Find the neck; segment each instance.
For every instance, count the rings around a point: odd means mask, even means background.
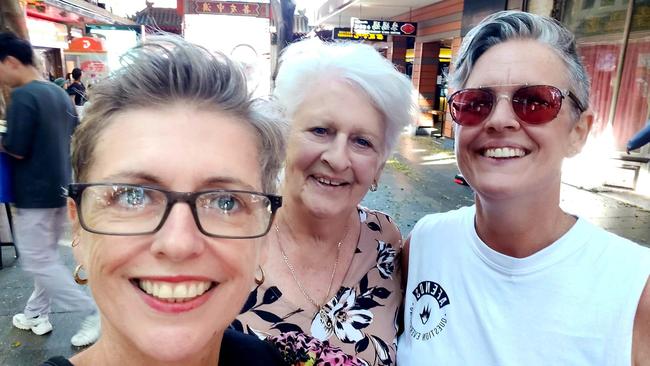
[[[117,334],[109,330],[109,327],[104,327],[105,321],[102,324],[102,335],[99,341],[84,351],[74,356],[70,361],[76,366],[106,366],[124,364],[124,365],[139,366],[157,365],[162,366],[213,366],[218,364],[221,342],[223,335],[222,332],[214,342],[210,342],[202,351],[182,359],[171,361],[163,361],[152,357],[136,347],[132,342]]]
[[[19,78],[18,81],[18,86],[22,86],[36,80],[43,80],[40,74],[36,68],[32,66],[24,66],[24,72],[21,73]]]
[[[344,239],[346,232],[352,232],[354,223],[353,219],[356,215],[356,207],[352,208],[349,212],[343,214],[330,217],[317,217],[312,214],[302,205],[296,203],[289,199],[279,212],[276,221],[280,231],[285,235],[291,235],[293,240],[300,243],[301,246],[308,245],[318,247],[322,247],[321,242],[330,243],[329,247]]]
[[[476,195],[476,210],[475,225],[478,236],[492,249],[506,255],[517,258],[527,257],[549,246],[567,232],[575,224],[576,219],[562,211],[559,205],[559,186],[552,192],[529,194],[525,197],[519,197],[497,200]]]

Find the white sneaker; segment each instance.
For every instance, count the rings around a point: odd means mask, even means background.
[[[95,314],[88,316],[82,321],[81,326],[79,330],[71,339],[71,344],[78,347],[81,347],[89,345],[97,341],[101,333],[101,327],[99,314]]]
[[[34,334],[39,335],[43,335],[53,330],[52,324],[49,321],[48,315],[41,315],[34,317],[30,318],[26,317],[22,312],[18,314],[14,315],[12,322],[15,327],[20,329],[27,330],[31,330]]]

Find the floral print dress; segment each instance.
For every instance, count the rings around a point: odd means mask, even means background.
[[[401,270],[399,266],[402,243],[400,231],[388,215],[362,207],[358,207],[361,231],[354,256],[341,286],[335,295],[317,312],[311,309],[298,308],[283,298],[282,289],[284,285],[265,282],[252,291],[240,314],[232,324],[232,328],[266,339],[277,346],[287,361],[294,365],[395,365],[397,320],[403,296],[401,285]]]

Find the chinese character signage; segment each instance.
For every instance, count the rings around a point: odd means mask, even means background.
[[[269,17],[269,3],[263,3],[234,2],[230,1],[207,1],[191,0],[188,9],[188,13],[193,14],[209,14],[226,15],[243,16],[267,18]]]
[[[402,22],[378,20],[372,20],[352,18],[352,26],[354,34],[379,34],[384,35],[407,36],[416,36],[417,32],[417,22]]]
[[[376,42],[380,42],[387,41],[387,37],[382,34],[366,34],[352,33],[351,28],[337,28],[339,27],[333,29],[332,37],[333,39],[352,40],[363,40]]]

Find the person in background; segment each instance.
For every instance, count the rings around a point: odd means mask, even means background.
[[[629,154],[631,150],[635,150],[640,148],[650,142],[650,120],[646,122],[646,126],[635,134],[628,142],[626,148],[627,153]]]
[[[403,295],[401,287],[402,275],[398,260],[402,247],[401,234],[388,214],[359,206],[367,191],[377,191],[380,174],[404,127],[413,122],[416,108],[414,89],[409,80],[371,46],[351,43],[324,43],[313,39],[291,44],[283,54],[274,92],[291,124],[282,187],[283,205],[269,238],[269,252],[257,275],[265,274],[266,280],[252,291],[242,313],[232,325],[235,329],[269,338],[284,351],[285,360],[290,363],[311,362],[315,365],[395,364],[396,319]]]
[[[62,88],[63,89],[67,89],[66,86],[66,79],[62,78],[56,78],[53,82],[58,86]]]
[[[22,268],[34,279],[34,289],[22,313],[13,316],[13,325],[20,329],[29,330],[38,335],[49,333],[53,328],[48,316],[53,301],[59,304],[67,311],[77,311],[88,316],[83,320],[81,328],[70,340],[74,346],[83,346],[93,343],[100,335],[100,325],[95,305],[91,297],[75,285],[59,256],[58,241],[61,237],[66,223],[65,198],[60,190],[70,182],[71,175],[70,154],[70,137],[78,122],[74,109],[63,90],[51,82],[43,80],[34,64],[32,47],[29,43],[10,33],[0,33],[0,82],[12,88],[11,101],[7,111],[7,129],[0,148],[12,157],[12,185],[15,209],[14,222],[16,244],[20,250]]]
[[[404,308],[405,331],[399,338],[398,365],[430,365],[433,360],[440,365],[574,365],[650,365],[650,250],[606,231],[559,208],[562,160],[580,152],[588,136],[593,119],[589,106],[589,80],[577,53],[573,34],[553,18],[515,11],[503,11],[489,16],[469,32],[463,40],[450,81],[454,93],[449,97],[450,114],[455,122],[455,151],[460,170],[475,193],[475,205],[454,211],[426,216],[417,223],[408,240],[408,278]]]
[[[282,203],[281,197],[274,195],[277,174],[283,161],[285,125],[261,112],[266,104],[251,101],[242,71],[230,60],[175,37],[148,37],[147,41],[124,55],[125,66],[92,88],[92,103],[73,138],[72,157],[76,183],[70,185],[68,207],[73,226],[74,254],[79,264],[74,274],[76,281],[89,285],[100,310],[103,330],[97,343],[68,360],[61,357],[52,358],[44,365],[143,365],[252,365],[283,365],[279,354],[270,344],[227,328],[238,313],[254,283],[255,270],[265,251],[265,235],[271,227],[275,213]]]
[[[72,80],[70,84],[67,88],[67,92],[73,102],[75,106],[79,107],[83,106],[87,99],[86,92],[86,87],[81,81],[82,74],[82,70],[78,68],[74,68],[71,74]]]

